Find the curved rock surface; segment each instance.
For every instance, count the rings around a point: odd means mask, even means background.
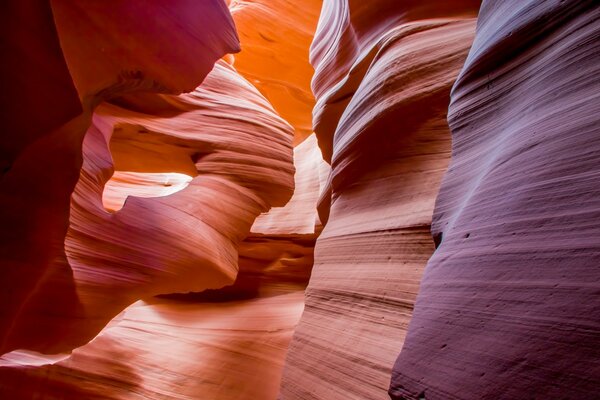
[[[322,0],[304,0],[300,3],[292,0],[231,0],[229,7],[239,33],[241,52],[235,55],[233,63],[240,74],[250,81],[270,102],[278,113],[295,128],[294,146],[298,144],[312,134],[311,111],[314,105],[314,97],[309,86],[314,71],[309,63],[309,47],[316,28]]]
[[[303,293],[312,268],[314,243],[319,230],[315,230],[315,211],[318,192],[326,173],[314,135],[294,149],[296,186],[304,191],[284,207],[274,208],[255,222],[250,235],[239,246],[239,272],[233,285],[197,293],[162,295],[134,304],[117,317],[90,343],[77,349],[65,360],[55,360],[50,357],[32,362],[30,354],[16,353],[4,358],[4,366],[0,361],[0,393],[15,399],[28,398],[32,395],[44,397],[133,399],[138,398],[191,399],[274,399],[277,395],[287,347],[304,305]],[[166,187],[157,184],[160,175],[154,173],[121,173],[111,186],[105,189],[104,198],[115,200],[131,193],[158,196]],[[115,133],[111,142],[115,163],[123,156],[128,160],[140,160],[131,153],[146,154],[147,162],[136,169],[141,171],[144,165],[151,170],[153,165],[148,161],[150,149],[164,148],[166,144],[156,147],[150,146],[140,151],[150,140],[147,136],[152,134],[150,130],[143,134],[143,142],[134,141],[140,136]],[[120,118],[132,123],[132,113],[117,108]],[[209,87],[213,81],[211,73],[203,85]],[[117,113],[102,106],[99,111]],[[175,228],[163,226],[164,231],[173,232]],[[288,224],[292,209],[296,217]],[[23,391],[24,382],[29,390]]]
[[[103,206],[108,211],[114,212],[120,210],[129,196],[140,197],[163,197],[177,192],[187,187],[193,178],[185,174],[168,172],[158,173],[143,173],[135,172],[115,171],[109,181],[105,183],[102,199]]]
[[[314,238],[292,243],[288,240],[250,238],[240,246],[240,273],[234,287],[195,294],[182,294],[150,299],[134,304],[119,316],[90,343],[75,350],[68,359],[44,366],[20,365],[0,366],[0,392],[7,398],[18,400],[38,396],[44,398],[91,399],[216,399],[275,399],[278,389],[286,349],[304,305],[303,292],[311,268]]]
[[[596,398],[600,392],[600,226],[600,165],[597,158],[600,153],[600,7],[596,1],[487,1],[482,5],[475,41],[454,88],[448,116],[453,135],[453,158],[436,203],[432,233],[442,242],[427,266],[406,341],[395,366],[390,392],[393,399],[569,399]]]
[[[68,326],[54,325],[52,329],[47,326],[54,317],[49,307],[75,309],[81,306],[64,250],[64,242],[69,222],[70,197],[79,178],[82,142],[91,120],[92,109],[100,102],[119,93],[146,90],[177,92],[197,86],[218,58],[239,48],[232,20],[222,0],[209,0],[199,5],[193,1],[182,2],[175,7],[156,1],[142,3],[125,1],[88,5],[57,0],[50,2],[27,3],[10,1],[3,5],[5,19],[12,21],[3,26],[15,28],[14,33],[2,35],[3,49],[16,49],[3,67],[9,70],[2,76],[11,78],[8,93],[20,91],[12,100],[5,119],[10,133],[1,138],[2,164],[0,203],[0,283],[0,353],[26,347],[37,350],[60,351],[72,348],[80,339],[73,341]],[[185,51],[173,49],[172,42],[186,44]],[[151,15],[146,19],[140,19],[140,15]],[[194,54],[190,49],[196,49],[201,55]],[[25,91],[33,85],[35,90]]]
[[[321,233],[322,225],[316,210],[320,194],[324,192],[331,167],[323,160],[321,152],[317,144],[316,136],[312,133],[307,139],[294,148],[294,165],[296,170],[294,178],[294,193],[289,202],[283,207],[274,207],[267,213],[261,214],[255,221],[250,232],[266,235],[308,235]]]
[[[273,112],[267,101],[229,65],[220,61],[202,85],[192,93],[176,96],[147,95],[134,100],[120,100],[121,106],[105,104],[98,107],[83,144],[84,161],[80,179],[72,196],[69,230],[65,242],[66,261],[73,271],[72,282],[78,303],[69,304],[60,290],[67,284],[51,273],[48,278],[53,285],[41,285],[31,294],[29,307],[23,310],[25,316],[14,328],[25,348],[34,349],[42,343],[49,348],[85,343],[98,333],[108,321],[137,299],[161,293],[199,291],[231,284],[237,275],[237,245],[248,233],[255,218],[272,205],[285,205],[293,189],[292,172],[291,128]],[[153,172],[163,170],[167,161],[169,171],[196,175],[185,189],[169,196],[157,198],[129,197],[121,210],[111,215],[102,206],[103,186],[113,172],[113,159],[115,167],[122,171]],[[117,144],[110,155],[109,145],[114,132]],[[56,300],[51,305],[43,301],[49,296]],[[145,105],[149,98],[154,100],[150,106]]]
[[[589,399],[600,393],[600,275],[596,266],[600,260],[600,140],[600,5],[590,0],[486,0],[482,5],[473,46],[478,0],[306,0],[251,0],[70,2],[62,0],[26,2],[12,0],[0,5],[3,33],[0,37],[4,98],[0,113],[6,133],[0,140],[0,397],[14,399],[275,399],[465,399]],[[315,73],[310,90],[309,45],[322,7],[310,54]]]
[[[320,205],[321,218],[327,222],[315,248],[315,264],[306,295],[306,307],[294,336],[286,362],[280,397],[284,399],[385,399],[387,395],[392,367],[410,318],[423,268],[434,249],[429,229],[437,189],[450,157],[450,137],[445,117],[450,89],[464,61],[474,33],[477,2],[404,2],[388,1],[364,2],[325,0],[311,55],[316,72],[312,85],[318,98],[314,114],[315,129],[323,155],[333,161],[329,189]]]
[[[309,91],[308,45],[316,24],[319,1],[303,11],[286,2],[271,4],[231,4],[244,31],[245,52],[235,59],[230,55],[219,61],[201,87],[183,96],[166,96],[139,93],[191,91],[213,67],[214,60],[239,49],[231,17],[223,1],[181,2],[174,11],[162,2],[79,5],[55,0],[41,19],[58,32],[54,55],[69,86],[73,108],[50,114],[39,133],[65,122],[24,164],[32,177],[33,161],[50,160],[55,166],[34,176],[46,180],[31,186],[41,194],[55,193],[57,198],[32,205],[31,188],[10,201],[26,200],[22,208],[34,213],[36,225],[22,231],[48,248],[33,267],[25,254],[15,255],[16,264],[36,269],[37,276],[8,276],[17,284],[29,277],[35,288],[17,287],[16,298],[3,304],[15,315],[1,320],[10,324],[1,351],[10,351],[0,359],[0,395],[12,398],[212,398],[217,399],[276,398],[286,349],[303,307],[303,291],[309,278],[315,239],[321,228],[314,209],[327,172],[313,135],[295,150],[297,193],[289,204],[261,216],[244,242],[257,215],[273,206],[284,206],[293,191],[292,139],[299,143],[309,136],[313,98]],[[295,129],[279,117],[254,86],[243,79],[227,62],[236,64],[290,121]],[[292,48],[272,41],[269,35],[283,31],[294,40]],[[140,297],[146,301],[132,306],[108,323],[117,313]],[[14,175],[15,186],[24,184],[22,171]],[[43,227],[40,212],[55,218]],[[15,10],[25,17],[31,10],[22,5]],[[83,110],[83,114],[70,122],[58,117],[75,115]],[[154,297],[157,293],[190,292],[195,293]],[[50,356],[16,348],[58,353]],[[14,207],[6,213],[16,221]]]

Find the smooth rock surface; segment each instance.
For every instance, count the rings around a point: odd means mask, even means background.
[[[0,354],[20,348],[51,352],[69,350],[86,340],[61,320],[65,314],[82,316],[83,310],[64,251],[64,244],[69,224],[71,194],[79,178],[82,161],[82,141],[91,122],[93,108],[102,101],[125,92],[148,91],[178,92],[196,87],[211,69],[215,61],[226,53],[240,50],[231,15],[221,0],[208,0],[199,5],[193,1],[182,2],[175,6],[158,1],[144,2],[123,1],[87,4],[56,0],[49,3],[44,1],[28,2],[9,1],[2,4],[2,18],[9,20],[3,27],[14,29],[2,37],[2,53],[10,52],[12,59],[4,64],[9,81],[7,95],[21,91],[12,98],[10,107],[2,107],[5,132],[0,139],[2,173],[0,179],[0,286]],[[185,43],[186,50],[173,49],[172,43]],[[201,55],[192,53],[192,49],[198,50]],[[142,14],[156,17],[140,18]]]
[[[240,273],[233,287],[200,293],[169,295],[137,302],[117,317],[90,343],[75,350],[71,356],[61,361],[46,360],[47,365],[18,364],[15,359],[10,365],[0,365],[0,392],[4,397],[17,400],[34,398],[55,399],[213,399],[217,400],[274,399],[279,389],[279,381],[288,344],[303,308],[303,291],[311,269],[314,238],[270,238],[250,238],[240,246]]]
[[[69,355],[46,357],[17,351],[0,358],[0,394],[16,399],[38,396],[45,398],[99,398],[122,399],[151,398],[274,399],[277,395],[287,347],[304,305],[303,293],[312,269],[314,242],[320,230],[316,213],[317,198],[328,172],[313,135],[294,149],[295,183],[300,189],[285,207],[275,207],[255,221],[250,236],[240,243],[238,237],[246,236],[259,210],[244,196],[253,196],[258,204],[269,204],[260,197],[269,196],[274,204],[283,205],[290,195],[293,169],[291,162],[291,127],[273,113],[265,99],[226,62],[219,62],[200,88],[192,93],[178,96],[136,95],[98,106],[84,149],[85,161],[81,179],[72,198],[74,211],[67,247],[81,299],[87,300],[85,325],[102,324],[130,298],[145,298],[114,318],[98,336]],[[206,258],[216,251],[221,255],[236,256],[235,265],[223,265]],[[164,186],[175,175],[186,187]],[[156,293],[198,291],[149,297]],[[212,186],[225,183],[229,185],[223,190]],[[180,189],[166,197],[164,190]],[[211,237],[213,231],[226,234]],[[119,251],[122,242],[129,244]]]
[[[315,130],[324,156],[332,161],[329,189],[322,198],[319,211],[325,227],[315,247],[315,265],[306,293],[306,306],[288,353],[281,388],[280,399],[386,399],[394,359],[402,344],[411,314],[423,268],[434,249],[429,229],[437,189],[450,157],[450,136],[445,116],[451,87],[464,61],[474,33],[477,2],[464,2],[450,5],[446,2],[409,2],[383,1],[371,2],[325,1],[311,54],[316,72],[312,85],[318,99],[314,113]]]
[[[319,231],[315,224],[315,210],[318,193],[325,170],[314,136],[294,149],[297,184],[305,190],[306,196],[295,196],[285,207],[275,208],[260,217],[264,221],[255,223],[251,234],[239,246],[239,272],[232,286],[200,292],[163,295],[135,303],[118,316],[91,342],[62,357],[43,357],[21,352],[14,352],[0,359],[0,393],[14,399],[26,399],[33,395],[45,398],[84,398],[136,399],[141,398],[182,399],[276,399],[287,347],[304,305],[304,290],[312,268],[314,243]],[[121,172],[116,180],[114,174],[104,192],[104,198],[110,204],[119,203],[127,195],[161,196],[166,188],[160,184],[159,173]],[[132,141],[136,137],[121,133],[119,138],[112,137],[112,147],[127,155],[139,150],[139,143]],[[287,224],[290,209],[298,210],[299,217]],[[313,225],[309,232],[305,225],[310,221]],[[308,232],[293,234],[296,228]],[[165,225],[164,230],[175,231]],[[210,75],[205,84],[212,82]]]
[[[294,148],[294,164],[295,168],[294,183],[294,195],[284,207],[273,207],[266,213],[260,215],[255,221],[251,229],[252,233],[271,235],[302,234],[319,234],[322,228],[322,224],[317,213],[317,205],[320,194],[324,192],[331,168],[323,159],[314,134],[312,134],[301,143]]]
[[[275,114],[267,101],[227,63],[219,62],[203,85],[191,93],[178,96],[145,95],[133,100],[119,100],[120,106],[104,104],[97,109],[83,144],[84,162],[80,179],[72,196],[69,228],[64,244],[66,259],[55,261],[44,282],[29,297],[29,302],[21,309],[22,317],[13,327],[13,339],[22,348],[48,352],[60,352],[85,343],[96,335],[112,318],[137,299],[161,293],[199,291],[209,288],[218,288],[234,282],[237,272],[237,245],[244,239],[256,217],[272,205],[284,205],[293,191],[292,128]],[[102,205],[103,187],[115,168],[122,171],[141,172],[164,172],[166,161],[170,172],[186,173],[195,177],[185,189],[167,197],[149,198],[129,197],[120,211],[108,213]],[[56,264],[68,268],[72,276],[64,275]],[[113,133],[116,139],[112,154],[109,149]]]
[[[316,23],[320,1],[301,11],[290,2],[263,4],[230,5],[243,32],[246,51],[237,58],[229,54],[213,68],[214,61],[240,47],[225,1],[179,2],[175,8],[162,1],[77,4],[56,0],[31,25],[41,27],[20,33],[46,50],[43,61],[64,94],[63,108],[49,104],[35,134],[49,137],[35,148],[8,182],[6,218],[23,229],[12,242],[41,250],[38,254],[14,253],[6,281],[15,284],[15,290],[7,294],[3,351],[11,351],[0,358],[0,398],[155,398],[268,399],[277,396],[285,353],[304,304],[303,291],[310,273],[315,239],[321,230],[315,206],[328,172],[310,128],[310,110],[314,101],[308,85],[313,72],[308,63],[308,48]],[[300,189],[285,208],[293,188],[292,141],[297,142],[295,183]],[[30,61],[32,52],[22,52],[10,72]],[[54,47],[39,37],[56,28]],[[256,216],[277,205],[273,212],[263,214],[244,243]],[[32,10],[23,6],[12,9],[24,19]],[[291,45],[269,38],[284,31]],[[162,96],[146,92],[175,93],[193,90],[190,95]],[[145,298],[111,319],[125,307],[140,298]],[[26,103],[22,95],[22,104],[40,104],[45,97]],[[292,126],[279,117],[273,107],[291,121]],[[43,95],[58,89],[45,85]],[[154,297],[160,293],[195,292]],[[203,86],[195,88],[212,69]],[[31,219],[32,227],[22,223],[25,217]],[[52,166],[40,172],[39,163]],[[18,207],[31,215],[14,213]],[[32,184],[23,177],[41,180]],[[46,132],[58,126],[56,134]],[[241,77],[252,79],[254,86]]]
[[[390,391],[393,399],[593,399],[600,393],[600,183],[600,4],[592,1],[484,1],[480,14],[474,45],[453,90],[449,116],[453,137],[453,158],[440,190],[431,231],[440,243],[426,269],[405,344],[395,365]]]
[[[314,105],[314,97],[309,86],[314,71],[309,63],[309,47],[316,28],[322,0],[304,0],[300,2],[293,0],[231,0],[229,6],[239,34],[241,52],[232,56],[233,64],[242,76],[249,80],[267,98],[279,115],[295,128],[294,145],[297,145],[312,134],[311,111]]]

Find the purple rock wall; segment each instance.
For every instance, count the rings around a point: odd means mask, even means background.
[[[440,190],[433,218],[432,233],[439,246],[427,265],[405,344],[394,367],[390,391],[391,399],[600,399],[600,101],[600,3],[596,1],[487,0],[481,7],[475,41],[452,93],[448,117],[453,137],[452,160]]]

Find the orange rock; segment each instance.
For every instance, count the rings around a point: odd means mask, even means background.
[[[295,128],[295,146],[312,134],[311,112],[314,105],[314,99],[310,86],[313,70],[309,63],[309,48],[317,23],[322,0],[303,0],[301,4],[287,0],[264,0],[246,1],[232,0],[229,6],[240,36],[241,52],[234,57],[234,64],[237,70],[256,87],[270,102],[278,113]]]

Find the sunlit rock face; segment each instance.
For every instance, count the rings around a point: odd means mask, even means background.
[[[190,298],[182,299],[154,299],[134,304],[98,337],[89,344],[76,350],[67,360],[41,367],[25,366],[0,369],[0,378],[3,383],[3,396],[16,400],[33,398],[66,399],[274,399],[279,386],[279,377],[286,348],[303,305],[303,291],[297,290],[287,293],[255,298],[251,301],[242,299],[216,302]]]
[[[115,171],[110,179],[105,185],[103,193],[102,202],[105,209],[112,212],[120,210],[129,196],[140,197],[163,197],[177,192],[187,187],[193,178],[185,174],[168,172],[162,173],[145,173],[133,172]]]
[[[0,358],[0,398],[149,398],[274,399],[278,393],[284,357],[304,304],[303,292],[312,268],[314,243],[322,227],[316,212],[316,203],[329,171],[309,130],[311,97],[308,51],[320,4],[313,4],[312,11],[304,14],[286,4],[290,15],[274,24],[259,23],[259,14],[247,13],[246,37],[261,36],[260,42],[245,41],[263,49],[257,58],[228,56],[213,65],[224,53],[238,51],[237,37],[224,2],[204,2],[190,12],[189,3],[178,4],[185,19],[156,2],[140,7],[130,3],[84,6],[55,2],[53,12],[62,46],[74,104],[85,112],[52,138],[60,149],[43,148],[68,165],[60,171],[80,175],[70,188],[51,181],[40,184],[43,194],[49,184],[60,197],[63,213],[53,215],[64,230],[61,237],[44,230],[28,233],[40,241],[49,233],[55,247],[43,264],[44,277],[28,294],[8,332],[5,351],[14,350]],[[295,48],[277,61],[267,55],[280,53],[283,47],[263,38],[255,28],[294,33]],[[246,67],[244,76],[264,82],[247,82],[232,65]],[[164,28],[171,31],[158,41],[149,34]],[[179,96],[150,94],[145,92],[190,92]],[[127,14],[138,12],[138,19],[125,24]],[[262,58],[266,70],[252,70]],[[157,53],[146,49],[148,42],[159,47]],[[292,126],[276,113],[280,110],[292,121]],[[276,107],[261,95],[256,87],[271,98]],[[169,59],[176,63],[170,70],[165,65]],[[87,65],[100,57],[105,63]],[[201,86],[191,90],[212,70]],[[157,28],[143,19],[157,20]],[[262,79],[279,73],[275,80]],[[305,110],[290,103],[303,103]],[[79,172],[78,156],[84,161]],[[291,24],[298,15],[304,20]],[[66,144],[62,135],[74,140]],[[292,152],[292,141],[300,145]]]
[[[393,363],[402,345],[424,266],[435,248],[429,231],[434,203],[440,181],[450,159],[450,136],[446,120],[450,89],[464,61],[474,33],[478,2],[409,2],[385,1],[369,2],[325,1],[311,52],[312,61],[316,71],[312,85],[318,101],[314,110],[314,127],[324,156],[333,163],[328,189],[320,206],[321,219],[327,223],[315,247],[315,264],[306,295],[306,307],[290,347],[281,388],[281,399],[385,399],[387,395]]]
[[[274,207],[267,213],[261,214],[255,221],[251,229],[253,233],[268,235],[277,235],[318,234],[322,228],[322,224],[317,213],[317,204],[320,194],[324,192],[331,167],[323,160],[321,152],[317,144],[317,137],[313,134],[304,141],[294,148],[294,164],[295,168],[294,183],[295,190],[293,195],[287,204],[283,207]]]
[[[42,396],[66,396],[70,398],[102,398],[133,399],[138,393],[147,398],[183,399],[274,399],[279,391],[280,376],[287,347],[304,305],[303,292],[309,277],[316,234],[314,221],[317,195],[327,173],[313,135],[294,150],[296,169],[295,186],[304,188],[309,200],[298,199],[296,195],[285,207],[276,207],[256,221],[249,236],[239,246],[239,272],[233,285],[221,289],[185,294],[174,294],[146,299],[131,306],[118,316],[90,343],[77,349],[67,360],[36,368],[20,353],[20,359],[13,357],[9,368],[0,368],[3,393],[17,399],[27,398],[31,393]],[[292,226],[285,226],[290,206],[314,226],[300,234],[293,234],[299,224],[297,217]],[[163,187],[148,185],[140,185],[148,196],[152,187],[159,194]],[[116,184],[104,195],[115,196],[120,187]],[[127,189],[136,188],[140,180],[129,180]],[[23,394],[23,382],[28,382],[29,391]],[[211,75],[204,84],[211,82]]]
[[[278,113],[295,128],[294,145],[300,143],[312,133],[311,112],[314,105],[314,98],[310,86],[313,70],[309,63],[309,54],[308,50],[316,28],[322,0],[304,0],[300,2],[289,0],[255,0],[251,1],[231,0],[229,6],[239,34],[242,51],[233,57],[236,69],[258,89],[270,102]]]
[[[76,2],[59,0],[27,2],[14,0],[1,4],[4,95],[0,152],[0,399],[206,399],[229,400],[500,399],[594,399],[600,391],[599,277],[600,243],[599,97],[600,7],[590,0],[485,0],[476,24],[480,1],[410,0],[217,0]]]
[[[2,65],[9,93],[15,93],[4,117],[6,133],[1,140],[2,168],[0,202],[0,285],[0,353],[22,348],[50,352],[69,350],[91,338],[97,328],[73,329],[69,322],[84,318],[86,311],[74,282],[74,275],[64,250],[69,221],[71,195],[79,179],[82,160],[82,143],[92,119],[92,110],[100,102],[121,93],[145,90],[177,93],[197,86],[221,56],[240,49],[233,23],[224,3],[219,0],[182,2],[175,7],[156,1],[135,5],[128,1],[88,4],[58,1],[49,2],[5,2],[2,15],[15,30],[1,37],[11,55]],[[172,43],[181,43],[182,49],[173,48]]]
[[[97,334],[108,321],[136,299],[162,293],[197,291],[233,283],[237,272],[237,245],[247,234],[257,215],[275,205],[284,205],[293,191],[292,132],[288,124],[277,116],[263,97],[231,67],[222,62],[217,64],[203,85],[194,92],[176,97],[149,95],[132,100],[120,99],[121,106],[106,104],[97,108],[83,144],[84,161],[80,178],[72,196],[69,228],[65,242],[66,261],[72,270],[72,278],[65,283],[56,277],[52,285],[43,286],[30,295],[31,309],[24,310],[29,317],[14,327],[18,332],[28,332],[30,341],[21,347],[37,350],[36,345],[42,343],[51,349],[65,347],[70,343],[83,344]],[[186,189],[170,196],[151,199],[130,197],[120,211],[111,214],[102,207],[103,186],[113,171],[113,156],[118,169],[125,171],[152,172],[164,168],[167,161],[172,172],[196,174]],[[64,300],[63,290],[68,284],[74,287],[77,303],[44,303],[45,295]],[[119,132],[120,142],[130,141],[130,147],[120,143],[111,156],[109,145],[113,132]],[[63,336],[57,345],[52,341],[58,325]],[[148,96],[154,101],[146,106]]]
[[[133,300],[162,293],[200,291],[233,283],[237,272],[237,245],[247,234],[257,215],[275,205],[283,206],[291,195],[293,188],[293,171],[290,127],[273,112],[266,100],[229,65],[219,61],[201,86],[193,92],[175,97],[164,97],[147,107],[143,99],[137,102],[123,100],[121,106],[103,105],[98,108],[84,143],[84,163],[80,180],[73,195],[70,226],[65,245],[68,260],[73,270],[79,298],[85,308],[88,319],[107,317],[102,326]],[[123,171],[152,172],[165,168],[165,162],[172,172],[192,174],[191,169],[197,172],[186,188],[167,197],[147,198],[129,197],[121,210],[113,214],[107,213],[101,205],[102,185],[111,172],[111,157],[116,168]],[[112,158],[108,144],[114,131],[119,131],[119,144],[113,147]],[[105,300],[108,291],[112,293],[110,301]],[[114,302],[114,311],[108,312]]]
[[[441,243],[427,266],[405,344],[395,366],[390,392],[393,399],[571,399],[596,398],[600,392],[600,306],[600,224],[600,109],[599,104],[600,84],[600,8],[597,2],[569,1],[485,1],[481,9],[475,41],[452,93],[449,118],[453,136],[453,157],[438,198],[431,232]]]

